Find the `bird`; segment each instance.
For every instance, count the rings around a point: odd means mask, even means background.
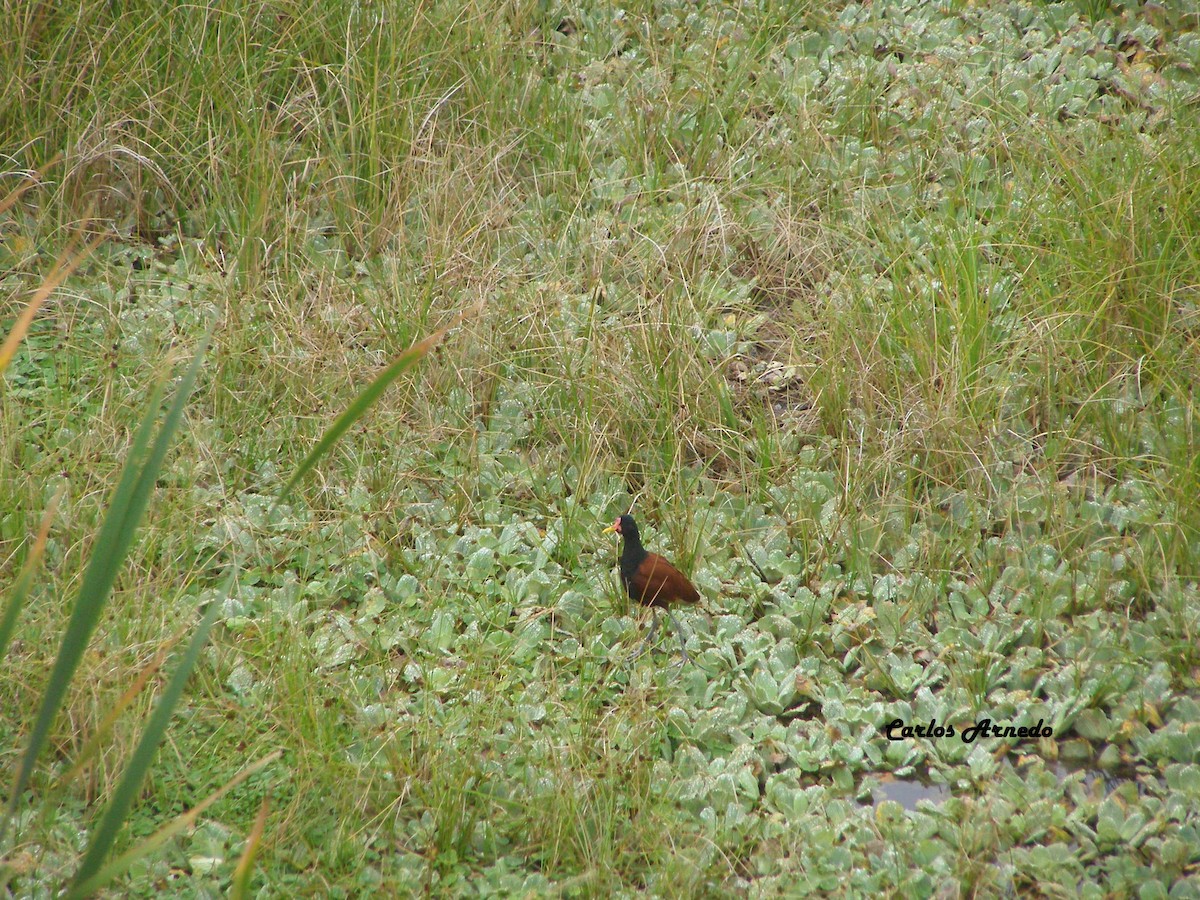
[[[651,630],[633,659],[640,657],[654,637],[659,626],[658,609],[664,609],[679,637],[682,655],[681,665],[689,660],[682,630],[670,610],[670,606],[677,603],[694,604],[700,601],[700,594],[690,580],[664,557],[646,550],[641,541],[638,526],[631,515],[626,514],[621,516],[601,533],[616,533],[622,537],[623,545],[619,563],[621,581],[632,599],[655,610]]]

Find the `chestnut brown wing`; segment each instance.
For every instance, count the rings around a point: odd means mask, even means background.
[[[699,601],[700,597],[698,591],[682,573],[661,556],[654,554],[649,554],[638,567],[629,583],[629,593],[643,605],[663,607],[676,602],[694,603]]]

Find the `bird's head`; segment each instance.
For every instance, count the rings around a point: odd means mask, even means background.
[[[628,539],[638,537],[638,529],[631,515],[626,514],[620,516],[613,524],[604,529],[603,534],[616,533]]]

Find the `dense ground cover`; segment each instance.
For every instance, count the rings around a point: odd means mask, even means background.
[[[50,790],[137,675],[214,600],[221,615],[121,840],[126,847],[277,748],[284,755],[215,804],[199,825],[122,877],[120,894],[217,894],[226,889],[263,799],[270,810],[251,883],[266,896],[436,893],[701,896],[841,893],[1195,896],[1200,862],[1200,453],[1195,388],[1200,371],[1200,15],[1194,2],[727,4],[666,1],[625,6],[229,3],[5,7],[0,48],[2,334],[80,230],[105,239],[42,310],[0,384],[0,596],[6,596],[51,497],[67,481],[38,577],[0,671],[0,748],[7,772],[19,755],[108,496],[151,385],[191,353],[217,311],[214,341],[143,528],[0,855],[10,893],[48,897],[69,874],[154,699],[146,690],[120,718],[82,778]],[[693,663],[679,670],[666,651],[628,662],[646,624],[616,585],[616,546],[598,532],[633,501],[647,542],[693,575],[706,609],[684,615]],[[350,431],[283,507],[270,508],[288,474],[386,362],[481,299],[485,303]],[[1049,738],[963,738],[980,720],[1052,729]],[[908,808],[883,798],[892,778],[928,784],[928,798]],[[893,720],[955,727],[954,736],[887,738]]]

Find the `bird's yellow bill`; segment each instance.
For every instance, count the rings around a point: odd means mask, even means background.
[[[617,529],[617,525],[615,523],[603,529],[602,534],[616,533]]]

